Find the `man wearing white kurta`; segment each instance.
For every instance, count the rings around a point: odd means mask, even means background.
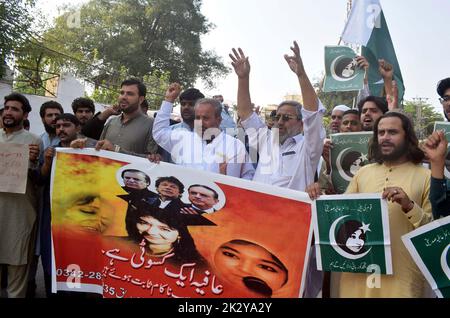
[[[170,85],[166,93],[165,100],[162,104],[154,123],[153,132],[153,136],[156,142],[163,148],[171,154],[173,160],[177,165],[216,173],[220,173],[232,176],[252,180],[254,173],[254,169],[248,159],[244,144],[240,141],[226,134],[219,129],[221,121],[221,113],[222,109],[221,103],[213,99],[202,99],[197,102],[195,108],[195,123],[193,132],[183,129],[171,130],[169,121],[173,106],[173,104],[180,94],[181,88],[179,84],[174,83]]]
[[[304,192],[307,186],[314,181],[318,163],[322,153],[325,130],[323,126],[323,118],[325,109],[319,100],[304,68],[298,44],[294,41],[293,56],[284,55],[290,68],[297,76],[300,86],[304,105],[293,101],[287,101],[280,104],[277,110],[274,127],[270,131],[259,117],[253,112],[250,94],[250,62],[241,49],[235,50],[230,55],[234,69],[239,79],[238,92],[238,103],[237,110],[242,124],[249,138],[250,148],[258,149],[259,161],[254,178],[254,181]],[[322,286],[322,274],[315,269],[315,253],[311,249],[309,267],[306,276],[306,286],[305,297],[316,297]]]

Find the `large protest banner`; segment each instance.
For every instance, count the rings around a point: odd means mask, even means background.
[[[337,272],[368,273],[374,270],[381,274],[393,274],[392,266],[391,247],[389,232],[388,210],[386,201],[381,199],[381,194],[353,194],[348,195],[322,196],[313,203],[313,221],[318,270]]]
[[[445,131],[445,135],[450,146],[450,123],[448,122],[436,122],[435,124],[434,131],[438,131],[441,130]],[[447,179],[450,179],[450,148],[449,146],[445,161],[445,175]]]
[[[58,149],[53,165],[52,184],[53,291],[61,290],[99,293],[106,297],[209,297],[224,298],[247,297],[299,297],[302,293],[312,235],[310,202],[306,194],[225,176],[198,171],[163,163],[156,165],[145,159],[105,151]]]
[[[450,217],[446,217],[421,227],[413,231],[402,237],[404,243],[412,257],[432,288],[439,298],[450,298],[450,245]]]
[[[368,146],[369,142],[373,136],[373,132],[362,132],[360,133],[343,133],[331,135],[331,142],[333,143],[333,147],[330,152],[331,160],[331,174],[332,182],[336,192],[340,194],[344,193],[353,177],[360,168],[369,163],[368,158]]]
[[[5,143],[0,143],[0,192],[4,192],[20,194],[24,194],[26,190],[28,174],[29,158],[29,145]]]
[[[326,74],[324,82],[324,92],[345,91],[357,91],[363,89],[364,74],[364,70],[358,67],[356,59],[356,53],[351,48],[344,46],[325,46],[325,66]]]

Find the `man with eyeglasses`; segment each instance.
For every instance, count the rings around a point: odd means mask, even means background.
[[[448,121],[450,121],[450,78],[448,78],[441,80],[438,84],[437,91],[439,95],[441,98],[439,99],[443,107],[444,114]]]
[[[304,192],[310,181],[314,183],[317,167],[322,153],[324,140],[326,134],[323,125],[323,118],[325,110],[316,93],[305,71],[298,44],[294,40],[294,44],[291,49],[295,55],[284,57],[290,68],[296,75],[300,85],[304,105],[291,101],[282,102],[278,107],[274,120],[274,127],[270,131],[265,124],[253,110],[251,100],[249,87],[250,65],[248,58],[241,49],[235,50],[230,55],[234,69],[239,79],[238,90],[238,103],[237,107],[238,115],[241,119],[241,124],[249,138],[250,147],[258,149],[259,160],[253,181],[259,182]],[[306,276],[306,286],[305,297],[315,297],[320,290],[322,283],[322,274],[314,270],[316,266],[314,249],[312,248]]]
[[[297,75],[304,103],[304,107],[295,101],[284,101],[278,107],[273,128],[269,130],[265,124],[252,109],[249,86],[250,68],[249,60],[241,49],[234,50],[230,56],[234,68],[239,80],[238,91],[238,114],[241,119],[241,124],[249,137],[251,147],[258,149],[259,161],[253,180],[259,182],[300,191],[304,191],[309,182],[314,180],[315,174],[322,151],[325,132],[323,125],[323,118],[325,109],[319,100],[304,68],[298,44],[294,42],[293,50],[294,56],[284,55],[291,70]]]

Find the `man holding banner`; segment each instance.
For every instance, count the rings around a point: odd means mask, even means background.
[[[406,116],[400,113],[392,112],[382,116],[376,123],[373,142],[369,150],[370,155],[377,163],[361,168],[350,183],[346,193],[383,193],[383,198],[388,199],[390,234],[394,274],[390,276],[383,275],[379,278],[379,284],[373,284],[374,274],[332,273],[331,282],[331,297],[372,298],[379,297],[384,298],[389,297],[402,298],[423,297],[426,293],[424,278],[403,245],[401,237],[418,227],[427,223],[431,220],[431,205],[428,197],[430,189],[430,174],[429,170],[420,165],[424,157],[423,153],[418,147],[418,141],[410,121]]]
[[[23,178],[27,190],[17,191],[11,188],[8,192],[2,189],[0,193],[0,264],[6,264],[8,275],[7,295],[12,298],[23,298],[26,294],[31,252],[35,243],[34,237],[36,221],[37,197],[33,183],[27,176],[28,169],[38,162],[40,138],[23,129],[23,122],[31,111],[30,103],[24,95],[13,93],[6,96],[2,121],[4,127],[0,133],[0,145],[5,146],[5,150],[0,151],[3,156],[8,149],[10,157],[15,154],[15,162],[7,162],[8,158],[2,156],[0,164],[2,171],[10,171],[15,169],[3,169],[9,166],[22,171],[19,178]],[[26,145],[14,153],[10,152],[12,146]],[[4,175],[1,175],[3,187],[5,184]],[[10,175],[9,178],[18,177],[18,171],[15,176]],[[0,281],[2,275],[0,266]]]
[[[388,200],[390,235],[392,255],[393,271],[393,276],[381,275],[376,270],[374,274],[332,273],[331,278],[331,296],[342,298],[418,298],[426,296],[428,291],[426,287],[424,278],[408,253],[400,238],[418,227],[431,222],[431,204],[429,200],[430,186],[430,171],[421,165],[424,155],[418,146],[418,141],[411,122],[405,115],[397,112],[390,112],[378,119],[375,125],[373,141],[369,149],[369,158],[377,163],[363,167],[356,174],[349,185],[346,194],[359,193],[383,193],[383,198]],[[310,199],[316,199],[320,194],[320,187],[316,184],[307,188]]]

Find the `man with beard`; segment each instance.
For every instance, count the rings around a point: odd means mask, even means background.
[[[252,148],[259,149],[259,162],[253,180],[259,182],[301,191],[305,190],[306,186],[314,182],[314,177],[322,151],[325,132],[323,125],[323,117],[325,109],[319,100],[304,68],[298,44],[294,41],[294,47],[290,47],[295,56],[284,55],[288,65],[298,78],[304,102],[303,106],[293,101],[282,102],[278,107],[274,127],[270,131],[252,109],[249,86],[250,65],[242,50],[237,51],[233,48],[233,54],[230,54],[232,64],[239,79],[238,92],[238,104],[237,109],[241,124],[249,137],[249,143]]]
[[[23,298],[26,294],[28,273],[30,268],[32,250],[35,243],[35,229],[37,202],[37,197],[32,179],[28,178],[26,190],[25,194],[16,194],[4,192],[0,193],[0,265],[0,282],[3,277],[1,271],[6,269],[8,278],[7,291],[7,296],[13,298]],[[40,139],[33,134],[28,132],[23,129],[23,122],[31,111],[31,107],[26,97],[17,93],[13,93],[5,97],[5,101],[2,120],[3,128],[0,132],[0,143],[5,143],[24,144],[29,146],[29,169],[34,169],[38,158]]]
[[[372,298],[376,297],[389,298],[418,298],[426,296],[426,281],[402,242],[402,236],[431,221],[431,204],[429,199],[430,189],[430,171],[421,165],[424,155],[418,146],[418,141],[411,122],[406,115],[396,112],[389,112],[376,120],[373,141],[369,148],[369,159],[377,163],[363,167],[359,170],[349,185],[346,194],[359,193],[382,193],[382,197],[388,201],[390,234],[393,269],[394,275],[380,275],[380,288],[370,288],[371,274],[339,273],[331,273],[331,296],[349,298]],[[320,188],[313,186],[307,189],[311,199],[316,199],[319,195]]]
[[[119,104],[119,108],[122,112],[122,114],[110,120],[105,126],[100,137],[100,141],[96,144],[96,150],[105,150],[118,152],[130,155],[143,157],[150,154],[156,154],[158,149],[157,145],[152,136],[153,123],[154,119],[142,114],[140,107],[146,96],[146,87],[142,82],[136,79],[128,79],[121,83],[121,88],[118,100]]]
[[[179,101],[180,99],[180,110],[181,116],[183,120],[182,122],[171,126],[172,130],[183,128],[193,132],[194,129],[195,111],[194,107],[197,101],[206,97],[197,89],[193,88],[189,88],[180,94]]]
[[[383,115],[389,110],[387,100],[384,98],[373,96],[369,96],[362,100],[358,104],[358,108],[363,131],[373,131],[374,127],[374,123]]]
[[[82,129],[83,126],[84,127],[87,122],[93,118],[95,111],[95,105],[93,101],[91,99],[87,98],[80,98],[82,97],[75,99],[72,103],[72,109],[74,114],[77,118],[78,119]]]
[[[443,107],[444,114],[447,120],[450,121],[450,78],[446,78],[439,82],[438,85],[437,91],[440,97],[440,101]]]
[[[63,107],[57,102],[53,101],[49,101],[41,105],[40,112],[40,116],[44,126],[46,132],[41,135],[40,137],[42,141],[40,148],[41,153],[39,159],[41,165],[44,161],[44,154],[48,147],[53,147],[57,145],[60,141],[56,134],[55,123],[56,125],[56,117],[64,112]]]
[[[78,118],[74,115],[67,113],[56,116],[55,127],[56,135],[60,141],[55,147],[58,147],[68,148],[71,147],[71,143],[75,140],[80,137],[80,133],[82,125]],[[45,150],[44,156],[44,163],[41,168],[41,175],[44,177],[49,177],[51,170],[52,163],[55,153],[55,149],[54,147],[50,147]],[[85,147],[90,148],[94,148],[96,144],[95,140],[87,138]]]

